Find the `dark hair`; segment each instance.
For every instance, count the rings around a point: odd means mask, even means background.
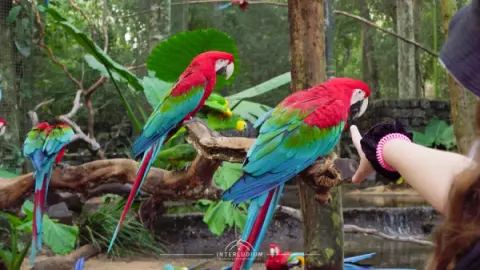
[[[427,265],[426,269],[431,270],[453,270],[456,264],[476,243],[480,238],[480,165],[468,168],[456,176],[452,182],[445,213],[445,220],[437,229],[435,235],[436,246],[434,252]],[[477,136],[480,129],[480,100],[476,108],[476,118]],[[476,152],[477,162],[480,162],[478,158],[480,153],[480,148],[476,148]]]

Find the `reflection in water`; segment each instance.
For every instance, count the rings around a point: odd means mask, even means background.
[[[426,262],[433,249],[431,247],[410,243],[383,240],[375,237],[358,234],[345,234],[345,257],[358,255],[376,251],[376,255],[371,259],[364,261],[368,263],[380,268],[408,268],[423,269]]]

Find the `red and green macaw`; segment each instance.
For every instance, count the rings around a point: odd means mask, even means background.
[[[6,125],[7,125],[5,120],[1,118],[0,119],[0,136],[1,136],[5,133],[6,129]]]
[[[234,4],[239,4],[239,8],[242,10],[246,10],[248,8],[248,4],[247,0],[233,0],[229,3],[220,5],[217,6],[217,10],[222,10]]]
[[[228,80],[233,73],[234,69],[234,58],[232,54],[218,51],[210,51],[199,54],[195,57],[173,86],[165,95],[163,99],[157,106],[145,125],[141,133],[134,142],[132,148],[132,152],[135,159],[139,158],[143,155],[140,165],[138,169],[136,179],[110,243],[107,253],[110,252],[116,237],[123,223],[125,217],[132,203],[148,173],[151,166],[154,162],[162,146],[171,136],[175,134],[182,124],[192,120],[196,112],[204,105],[205,101],[212,92],[216,84],[216,76],[220,74],[225,74]]]
[[[42,245],[42,223],[45,203],[54,163],[58,163],[63,156],[67,144],[72,140],[74,133],[73,129],[69,125],[61,123],[62,124],[51,125],[46,122],[42,122],[35,126],[27,135],[23,148],[24,155],[30,159],[34,168],[33,175],[35,182],[35,189],[34,210],[32,228],[32,249],[31,264],[35,259],[36,251],[41,249]]]
[[[271,244],[270,247],[270,254],[269,254],[265,265],[267,270],[288,270],[297,267],[301,268],[304,267],[304,253],[302,252],[291,253],[287,252],[282,252],[277,245]],[[394,268],[374,268],[370,265],[360,264],[359,262],[372,257],[377,253],[370,253],[347,258],[344,259],[344,269],[347,270],[412,270],[414,269]]]
[[[342,132],[349,116],[351,107],[361,105],[354,117],[360,117],[366,110],[370,93],[369,87],[363,81],[347,78],[333,78],[324,83],[309,89],[293,93],[272,110],[262,117],[256,125],[262,124],[258,137],[253,145],[248,151],[246,159],[242,165],[243,175],[227,190],[222,195],[222,200],[233,200],[234,205],[250,200],[247,218],[241,240],[250,244],[239,246],[233,266],[233,270],[249,269],[262,242],[267,228],[282,193],[285,183],[313,163],[317,158],[327,155],[339,141]],[[249,251],[250,257],[242,256],[249,245],[254,249]]]

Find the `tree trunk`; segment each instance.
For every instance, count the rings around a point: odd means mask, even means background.
[[[291,57],[292,91],[309,88],[326,80],[326,69],[325,48],[323,43],[325,39],[324,12],[324,0],[318,0],[306,1],[302,0],[288,0],[288,12],[290,24],[290,43]],[[332,203],[323,207],[314,200],[315,194],[313,190],[306,185],[302,176],[298,176],[297,181],[304,225],[304,247],[306,263],[305,269],[343,269],[343,222],[340,191],[338,187],[332,188]]]
[[[415,89],[416,91],[416,98],[420,98],[424,97],[424,90],[423,79],[421,70],[420,65],[420,56],[422,52],[420,48],[414,46],[415,54],[415,63],[416,85]],[[420,30],[422,15],[422,6],[423,0],[413,0],[413,12],[414,18],[413,22],[414,26],[414,40],[418,42],[420,39]]]
[[[373,37],[374,31],[371,27],[363,23],[362,23],[361,27],[362,49],[362,76],[363,80],[370,88],[373,94],[373,98],[377,99],[381,98],[381,94],[378,88],[378,72],[376,64],[374,57]],[[366,0],[360,0],[360,16],[370,20],[370,13],[368,4]]]
[[[398,40],[398,88],[399,98],[412,98],[416,97],[416,89],[417,85],[416,80],[415,53],[415,47],[401,40]],[[414,19],[413,4],[413,0],[397,0],[397,33],[411,40],[415,39]]]
[[[475,108],[477,100],[476,96],[468,90],[464,88],[459,84],[456,81],[450,74],[448,77],[448,83],[450,90],[451,112],[451,116],[454,127],[454,132],[457,144],[457,151],[463,154],[467,154],[470,150],[471,144],[475,137],[475,127],[474,123],[475,115]],[[451,19],[457,8],[455,0],[440,0],[442,19],[442,27],[446,36],[448,36],[448,26]]]
[[[22,71],[17,69],[16,52],[16,48],[14,44],[13,24],[7,24],[7,18],[12,7],[12,1],[2,0],[0,3],[0,42],[2,45],[0,49],[0,87],[3,92],[3,97],[0,102],[0,118],[2,118],[7,122],[6,133],[3,135],[5,139],[4,146],[10,145],[9,150],[5,151],[2,145],[0,153],[0,158],[2,165],[6,165],[10,169],[16,168],[15,154],[12,145],[19,147],[20,143],[19,133],[21,120],[20,122],[19,105],[19,85],[16,81],[17,72]]]

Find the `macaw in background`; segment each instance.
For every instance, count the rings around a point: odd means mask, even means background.
[[[74,270],[84,270],[84,267],[85,261],[84,257],[82,257],[80,258],[76,261],[75,267],[74,265]]]
[[[205,103],[205,106],[201,109],[204,114],[204,118],[206,118],[208,126],[215,130],[230,130],[234,129],[238,131],[243,131],[247,127],[247,123],[238,115],[233,115],[233,113],[229,107],[229,103],[227,99],[220,95],[212,93]]]
[[[0,136],[1,136],[5,133],[6,129],[6,126],[7,124],[4,119],[0,118]]]
[[[297,267],[304,267],[304,252],[291,253],[287,252],[282,252],[278,246],[271,244],[270,247],[270,253],[267,260],[265,265],[267,270],[288,270]],[[370,253],[347,258],[344,259],[344,269],[349,270],[411,270],[415,269],[393,268],[374,268],[369,265],[361,265],[357,262],[373,257],[376,253],[374,252]]]
[[[209,263],[208,261],[204,261],[204,262],[199,263],[193,266],[187,267],[174,267],[174,266],[170,264],[166,264],[164,267],[164,270],[205,270],[209,268],[201,268],[205,266]]]
[[[37,250],[41,250],[42,246],[42,226],[45,203],[54,163],[58,163],[64,155],[66,145],[72,140],[74,133],[73,128],[66,124],[51,125],[45,121],[35,126],[27,135],[23,148],[24,155],[30,159],[34,168],[33,175],[35,182],[35,190],[34,207],[32,229],[32,233],[31,264],[35,263],[34,262]]]
[[[217,10],[222,10],[229,7],[234,4],[239,4],[239,8],[242,10],[246,10],[248,8],[248,4],[247,0],[233,0],[229,3],[218,5],[217,6]]]
[[[246,223],[240,240],[248,244],[239,245],[233,265],[233,270],[249,269],[264,238],[269,223],[272,217],[284,188],[285,183],[313,163],[317,158],[327,155],[337,144],[350,113],[360,104],[358,111],[353,117],[360,117],[367,108],[370,89],[363,81],[347,78],[332,78],[326,82],[306,90],[295,92],[286,98],[262,119],[263,123],[260,129],[258,138],[249,150],[242,166],[243,174],[231,187],[222,194],[222,200],[233,200],[233,205],[250,200]],[[254,250],[246,250],[251,255],[247,257],[242,255],[249,246]]]
[[[295,267],[304,268],[304,253],[296,252],[297,253],[282,252],[278,246],[270,243],[269,249],[270,247],[270,252],[266,261],[265,265],[267,270],[287,270]]]
[[[141,187],[164,142],[168,141],[170,137],[176,133],[183,123],[191,122],[197,111],[204,105],[205,101],[210,95],[216,86],[216,75],[225,74],[227,81],[233,73],[234,69],[234,58],[232,54],[218,51],[210,51],[199,54],[195,57],[173,86],[165,95],[162,100],[157,106],[147,121],[141,133],[134,142],[132,148],[132,153],[135,159],[139,158],[143,155],[140,165],[138,169],[135,181],[111,240],[107,253],[112,249],[113,244],[134,199]]]

